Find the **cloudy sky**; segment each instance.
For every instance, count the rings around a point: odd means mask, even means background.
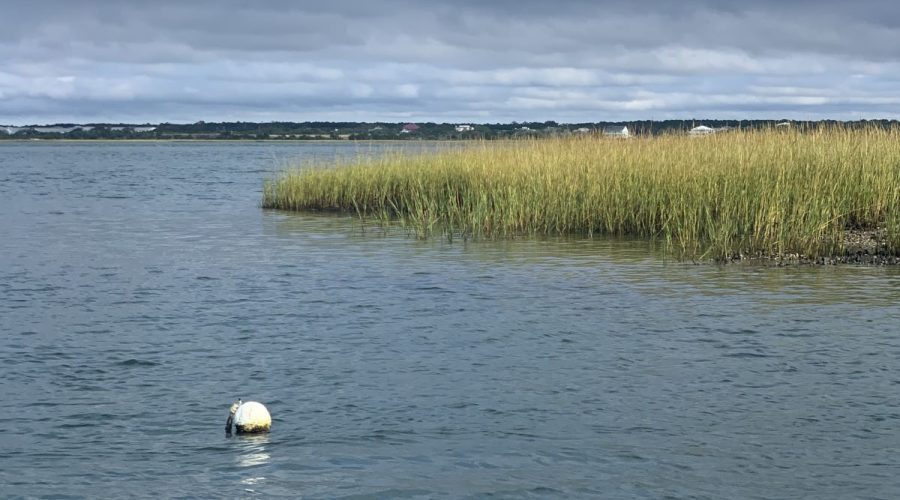
[[[457,0],[203,1],[3,0],[0,16],[0,124],[71,122],[155,122],[310,120],[480,122],[556,120],[562,122],[682,118],[774,118],[815,119],[900,118],[900,9],[894,0],[819,1],[763,0],[653,0],[612,2],[581,0]]]

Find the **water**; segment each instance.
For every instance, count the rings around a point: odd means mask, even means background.
[[[667,261],[638,241],[526,240],[500,242],[420,241],[400,230],[384,232],[345,217],[284,214],[258,209],[262,181],[282,164],[377,153],[378,145],[253,143],[116,143],[0,143],[0,472],[0,496],[334,497],[897,498],[900,493],[900,372],[900,271],[891,268],[827,267],[777,269],[749,266],[690,265]],[[263,437],[224,436],[226,409],[238,397],[266,402],[274,417],[273,433]]]

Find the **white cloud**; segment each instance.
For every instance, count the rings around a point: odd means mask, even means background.
[[[406,83],[396,86],[395,91],[396,95],[403,98],[415,98],[419,96],[419,87],[418,85]]]
[[[601,82],[601,79],[596,71],[588,69],[567,67],[532,68],[522,67],[488,70],[448,70],[445,81],[452,84],[470,85],[474,84],[487,85],[533,85],[556,86],[580,86],[595,85]]]

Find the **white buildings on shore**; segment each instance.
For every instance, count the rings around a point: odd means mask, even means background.
[[[707,126],[703,125],[699,125],[691,129],[688,133],[691,136],[701,136],[713,134],[717,132],[717,129]]]
[[[0,127],[0,130],[4,131],[9,135],[13,135],[21,131],[26,131],[41,134],[68,134],[75,131],[80,131],[87,132],[99,127],[87,125],[81,125],[61,126],[55,125],[53,126],[28,126],[24,127],[6,126]],[[101,126],[100,129],[106,129],[110,131],[129,131],[135,133],[143,133],[155,131],[157,126],[127,126]]]
[[[607,126],[603,128],[603,135],[611,137],[620,137],[624,138],[626,137],[630,137],[630,133],[627,126]]]
[[[726,126],[715,128],[704,125],[700,125],[693,128],[688,131],[688,135],[693,137],[704,136],[715,134],[732,130],[736,129],[730,126]]]
[[[152,126],[114,126],[109,128],[109,130],[114,131],[130,131],[136,133],[142,133],[154,131],[158,127]]]

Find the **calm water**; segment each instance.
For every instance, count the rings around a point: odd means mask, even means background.
[[[376,153],[380,147],[344,144],[212,143],[0,143],[0,496],[400,497],[803,498],[899,498],[900,482],[900,270],[856,267],[777,269],[668,263],[638,243],[603,241],[422,242],[396,230],[386,234],[346,218],[287,214],[258,209],[262,180],[285,163]],[[227,406],[238,397],[266,402],[275,420],[272,434],[262,437],[224,437]]]

